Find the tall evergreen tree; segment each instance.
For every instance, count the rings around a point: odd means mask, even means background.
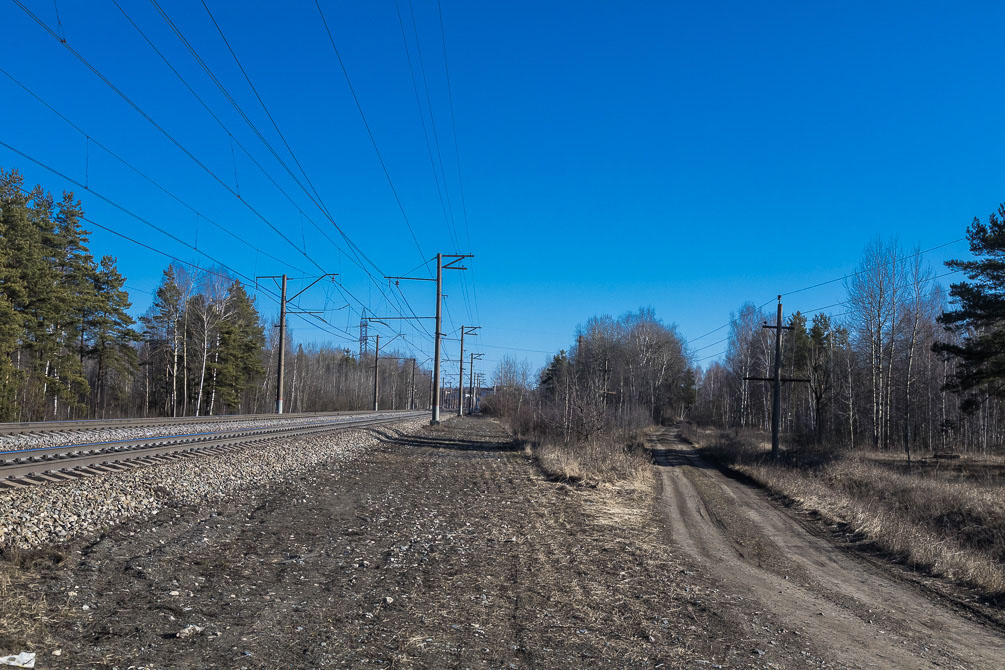
[[[0,420],[9,421],[17,418],[17,394],[23,375],[14,364],[13,359],[18,348],[22,329],[22,320],[16,309],[26,301],[27,288],[18,269],[18,247],[17,237],[27,225],[27,198],[23,193],[23,179],[17,171],[6,172],[0,169]]]
[[[53,363],[54,376],[59,380],[53,394],[53,416],[59,418],[59,400],[63,399],[81,407],[89,389],[83,370],[88,315],[98,307],[99,297],[95,289],[97,267],[87,247],[89,233],[81,227],[80,220],[83,214],[79,201],[75,200],[72,193],[65,193],[57,206],[54,217],[54,230],[51,240],[53,259],[59,284],[60,303],[58,320],[53,326],[59,340]]]
[[[219,356],[217,361],[216,392],[222,405],[230,409],[239,408],[244,390],[264,373],[260,353],[265,341],[264,332],[253,300],[247,294],[242,284],[235,280],[228,291],[227,300],[228,317],[219,327]]]
[[[161,284],[156,292],[154,302],[148,314],[141,319],[145,329],[144,335],[151,350],[151,365],[155,367],[152,376],[155,381],[156,395],[157,400],[169,416],[177,416],[178,402],[178,380],[179,346],[180,338],[184,336],[179,324],[181,309],[181,291],[176,281],[174,267],[170,266],[164,271]]]
[[[946,311],[940,318],[940,322],[963,339],[958,342],[941,342],[934,345],[935,351],[957,358],[959,363],[946,385],[947,389],[966,395],[961,406],[966,411],[975,411],[988,396],[1005,400],[1005,202],[984,223],[975,217],[967,232],[971,251],[978,260],[951,260],[945,264],[952,269],[964,271],[971,281],[952,284],[949,292],[956,308]]]
[[[123,382],[117,389],[123,392],[137,367],[137,353],[132,344],[140,340],[140,336],[132,327],[134,321],[127,311],[131,305],[127,293],[123,290],[124,278],[118,272],[115,259],[110,256],[103,256],[96,278],[95,294],[100,297],[100,303],[94,311],[91,318],[93,337],[89,354],[96,362],[94,403],[96,416],[104,417],[107,409],[110,388],[109,379],[119,377]]]

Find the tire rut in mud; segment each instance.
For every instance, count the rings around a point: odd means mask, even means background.
[[[826,650],[825,654],[847,667],[948,667],[979,668],[1000,666],[1005,654],[1004,632],[960,617],[957,613],[925,597],[915,589],[867,562],[858,560],[807,529],[753,487],[726,477],[670,430],[654,437],[654,451],[663,483],[663,507],[674,536],[693,559],[707,562],[716,576],[729,587],[748,590],[763,609],[775,612],[782,626],[818,640]]]
[[[57,565],[47,561],[20,574],[15,588],[53,603],[48,638],[33,641],[44,667],[162,667],[179,668],[368,667],[636,668],[672,667],[806,667],[806,641],[778,641],[747,613],[749,600],[711,581],[669,541],[651,492],[608,488],[589,489],[548,481],[496,423],[482,419],[453,420],[406,436],[387,430],[383,442],[350,461],[209,506],[171,506],[152,520],[124,524],[99,537],[62,548],[67,558]],[[45,649],[61,649],[59,658],[46,655]]]

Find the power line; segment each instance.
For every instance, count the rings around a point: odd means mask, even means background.
[[[379,286],[376,278],[363,264],[361,258],[366,260],[382,276],[381,270],[352,240],[338,224],[320,198],[316,199],[305,187],[231,94],[169,16],[155,0],[151,0],[161,17],[199,65],[257,137],[310,200],[329,221],[347,244],[356,264]],[[237,144],[259,170],[316,230],[341,253],[341,249],[296,202],[240,142],[205,102],[120,6],[122,12],[144,39],[225,132],[231,140]],[[387,299],[386,294],[381,294]]]
[[[414,37],[419,58],[427,105],[439,162],[439,175],[433,155],[429,132],[425,120],[425,115],[419,95],[417,81],[406,34],[399,0],[395,0],[395,7],[407,62],[416,106],[427,150],[427,154],[447,232],[452,238],[455,245],[460,247],[444,169],[428,85],[426,77],[413,9],[411,13]],[[467,294],[467,285],[463,274],[461,282],[468,317],[473,319]]]
[[[205,1],[202,0],[202,4],[221,38],[252,91],[255,95],[284,145],[319,202],[323,205],[322,198],[306,173],[301,163],[285,137],[241,62],[231,46],[225,35]],[[327,212],[327,206],[323,210]]]
[[[164,251],[151,246],[91,219],[85,216],[79,217],[85,222],[173,260],[195,268],[207,274],[228,279],[243,278],[248,286],[255,284],[251,276],[241,272],[156,225],[127,208],[95,191],[91,190],[92,194],[121,211],[188,248],[205,257],[231,274],[227,275],[205,268],[189,261],[185,261]],[[20,151],[0,140],[1,145],[29,160],[58,176],[76,185],[81,186],[79,182],[42,162]],[[346,331],[342,331],[335,326],[315,315],[311,315],[340,333],[320,329],[340,338],[342,333],[351,338]],[[263,290],[265,294],[275,298],[273,294]],[[27,193],[31,193],[22,188]]]
[[[92,189],[86,189],[82,183],[45,163],[19,150],[0,139],[0,145],[69,182],[86,190],[90,193],[113,207],[134,218],[142,223],[168,237],[176,242],[193,250],[223,267],[227,267],[224,263],[148,220],[142,217],[131,210]]]
[[[253,245],[243,237],[234,233],[228,228],[218,223],[203,213],[139,169],[120,155],[92,136],[0,66],[0,74],[4,75],[84,137],[91,143],[102,149],[122,164],[199,217],[249,248],[282,264],[302,272],[307,272],[294,265],[282,260],[263,250]],[[91,192],[89,185],[84,185],[84,189]]]
[[[94,226],[171,260],[194,268],[206,274],[233,281],[237,277],[245,279],[245,286],[251,291],[265,295],[278,303],[280,298],[270,291],[255,284],[254,280],[249,276],[228,266],[222,265],[232,275],[227,275],[204,267],[190,261],[186,261],[162,250],[146,244],[132,237],[82,215],[81,219],[89,224]],[[292,316],[298,316],[307,323],[307,316],[313,316],[335,330],[331,330],[312,324],[323,332],[338,337],[344,337],[351,342],[352,336],[326,321],[313,315],[304,315],[293,311]],[[147,293],[151,292],[135,289]]]
[[[200,160],[196,156],[137,104],[69,44],[66,40],[62,40],[52,29],[19,0],[13,0],[16,4],[48,33],[57,40],[86,67],[128,104],[224,188],[242,202],[254,214],[271,228],[278,235],[324,273],[325,269],[306,253],[302,251],[283,233],[276,226],[244,199],[228,184]]]
[[[421,257],[427,257],[423,252],[406,213],[403,205],[375,139],[374,135],[362,107],[358,96],[352,84],[346,67],[335,43],[334,38],[324,14],[320,6],[319,0],[314,0],[324,27],[338,62],[372,145],[382,169],[407,228]]]
[[[461,196],[462,214],[468,247],[471,248],[470,228],[466,200],[457,136],[455,113],[455,109],[449,65],[446,46],[442,6],[441,0],[437,0],[437,9],[439,18],[441,42],[449,106],[452,134],[455,152],[455,162],[457,171],[459,191]],[[472,272],[471,282],[472,294],[477,320],[481,323],[477,300],[474,272]]]
[[[829,280],[781,294],[782,296],[794,294],[847,279],[888,265],[922,255],[929,252],[966,240],[965,237],[940,244],[931,248],[909,254],[901,258],[896,259],[865,268],[862,270]],[[735,323],[735,319],[731,319],[730,321],[695,338],[688,340],[689,344],[697,341],[724,329]],[[774,297],[756,308],[761,309],[765,306],[775,301]]]
[[[367,274],[371,282],[376,286],[384,299],[391,305],[391,301],[384,292],[377,277],[364,266],[363,259],[378,272],[378,276],[382,277],[384,273],[362,250],[337,223],[325,205],[313,196],[301,182],[231,94],[165,11],[157,4],[156,0],[151,0],[161,17],[224,96],[257,137],[310,200],[329,221],[346,243],[354,263]],[[120,7],[126,17],[151,47],[228,135],[242,150],[262,173],[314,228],[341,254],[342,248],[305,212],[289,194],[238,140],[165,57]]]
[[[55,39],[59,40],[74,56],[108,86],[138,113],[142,116],[158,130],[168,139],[173,143],[194,162],[201,167],[216,181],[235,197],[242,201],[248,209],[264,222],[299,252],[314,265],[323,271],[325,269],[322,267],[307,254],[305,249],[302,250],[294,243],[276,228],[272,223],[256,210],[250,204],[243,200],[239,194],[203,163],[190,151],[160,125],[147,113],[121,90],[117,87],[106,77],[92,65],[78,52],[69,45],[66,41],[61,39],[50,27],[29,9],[19,0],[15,0],[15,2],[28,16],[34,20]],[[332,222],[350,245],[351,250],[353,250],[354,254],[358,251],[365,259],[365,254],[358,250],[358,246],[353,243],[337,225],[332,219]],[[361,266],[361,267],[367,274],[370,278],[377,286],[382,296],[391,304],[390,300],[377,281],[373,274]],[[414,314],[414,311],[408,303],[407,298],[406,300],[403,295],[401,296],[409,310]],[[67,177],[67,176],[57,172],[61,176],[74,183],[80,185],[80,183]],[[326,209],[321,205],[318,207],[330,217],[327,213]],[[87,183],[80,186],[89,191]],[[196,93],[186,84],[187,88],[194,94]],[[157,227],[144,220],[144,222],[156,228]],[[377,267],[373,262],[367,259],[375,268]],[[242,145],[242,150],[248,153],[246,149],[245,150]],[[228,132],[229,136],[233,139],[233,136]],[[207,111],[210,111],[212,116],[212,112],[207,107]],[[275,185],[275,180],[270,179]],[[178,73],[172,66],[172,70]],[[253,160],[257,164],[261,168],[260,164]],[[13,150],[13,147],[6,145]],[[357,299],[357,302],[363,303]],[[395,296],[395,300],[397,300],[397,296]],[[115,204],[110,201],[110,204]],[[200,101],[202,100],[196,96]],[[267,171],[265,174],[268,176]],[[162,229],[161,232],[165,232]],[[413,240],[414,238],[414,232],[413,234]],[[132,23],[131,18],[130,21]]]
[[[965,236],[936,246],[925,250],[915,252],[911,254],[869,267],[843,276],[791,291],[780,294],[784,296],[790,295],[844,280],[893,264],[916,257],[935,250],[958,243],[967,239]]]
[[[122,90],[117,87],[78,52],[74,49],[64,40],[60,39],[58,35],[43,21],[22,3],[18,0],[14,0],[17,5],[30,17],[55,39],[59,40],[74,56],[117,94],[158,130],[168,139],[178,147],[184,153],[230,193],[240,201],[254,214],[269,226],[275,232],[319,269],[324,271],[323,267],[307,254],[306,249],[302,250],[293,242],[280,231],[266,218],[245,200],[239,194],[203,163],[190,151],[160,125],[148,114],[125,94]],[[369,271],[363,268],[370,278],[378,287],[378,289],[383,297],[391,304],[390,301],[384,293],[376,279]],[[332,221],[333,225],[336,227],[353,249],[358,249],[333,220]],[[85,190],[89,190],[86,184],[81,185]],[[80,184],[74,180],[67,178],[71,182]],[[367,259],[375,268],[377,266]],[[228,130],[228,134],[231,138],[233,137]],[[192,89],[186,85],[190,92]],[[207,107],[207,111],[210,111],[212,116],[212,112]],[[269,179],[275,184],[276,181]],[[156,6],[155,0],[152,0],[155,5]],[[173,71],[177,72],[173,67]],[[200,101],[202,100],[196,96]],[[325,211],[322,207],[323,213]],[[65,175],[60,175],[65,177]],[[257,162],[253,160],[257,164]]]
[[[456,231],[452,229],[450,216],[447,211],[447,202],[444,198],[445,184],[441,185],[440,175],[437,171],[433,156],[429,133],[425,120],[425,114],[420,100],[415,72],[407,39],[399,0],[395,0],[395,6],[403,45],[409,70],[416,106],[425,141],[430,167],[434,180],[444,220],[448,233],[452,234],[454,244],[458,246]],[[428,86],[426,90],[428,102]],[[442,162],[439,170],[442,172]],[[433,126],[435,134],[435,122]]]

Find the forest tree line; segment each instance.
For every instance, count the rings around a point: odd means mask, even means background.
[[[948,262],[949,269],[966,273],[966,278],[945,290],[919,250],[905,250],[896,243],[877,239],[868,245],[855,272],[847,278],[844,311],[835,315],[794,313],[783,318],[782,377],[793,380],[782,385],[782,429],[790,446],[816,444],[914,451],[965,450],[1000,451],[1005,437],[1005,204],[984,223],[975,218],[967,233],[974,260]],[[508,357],[495,370],[497,393],[486,406],[509,420],[518,433],[566,443],[585,442],[593,436],[683,419],[720,427],[771,430],[772,384],[751,378],[772,378],[775,350],[774,309],[767,311],[747,302],[731,317],[724,359],[702,368],[675,329],[660,322],[649,308],[616,319],[594,316],[580,329],[575,343],[535,375],[526,364]]]
[[[825,444],[881,449],[926,450],[1000,450],[1005,432],[1002,380],[1005,376],[1005,342],[1002,338],[1004,277],[1000,268],[1004,248],[1001,212],[984,224],[975,219],[968,232],[972,253],[984,260],[948,262],[951,269],[966,271],[970,280],[952,284],[948,294],[919,250],[907,251],[894,242],[874,241],[868,245],[855,272],[846,281],[845,311],[837,315],[793,313],[785,318],[782,340],[782,376],[799,381],[782,384],[782,428],[794,444]],[[724,360],[697,370],[697,395],[689,417],[699,422],[724,427],[770,429],[772,384],[747,378],[773,376],[774,330],[762,326],[775,324],[775,315],[746,302],[732,320]]]
[[[507,356],[498,366],[494,377],[495,393],[486,403],[486,409],[506,418],[518,434],[565,444],[583,443],[615,433],[625,434],[652,423],[679,420],[693,401],[694,375],[686,353],[685,342],[674,327],[664,324],[649,307],[615,318],[606,315],[591,318],[578,330],[575,344],[553,357],[549,364],[535,376],[526,363]]]
[[[275,411],[278,355],[276,325],[265,320],[243,284],[224,271],[195,269],[178,262],[166,267],[150,308],[139,320],[130,316],[131,301],[113,256],[94,257],[89,250],[89,233],[84,227],[81,203],[65,191],[58,200],[39,186],[27,190],[18,171],[0,172],[0,421],[29,421],[146,416],[192,416]],[[326,345],[296,344],[287,338],[284,411],[293,412],[373,409],[374,357],[369,352],[355,357],[350,350]],[[381,408],[426,407],[429,399],[429,373],[398,352],[382,351],[378,366]]]

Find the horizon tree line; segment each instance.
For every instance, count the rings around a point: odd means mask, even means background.
[[[241,282],[220,270],[195,271],[175,262],[165,269],[150,309],[137,320],[130,315],[131,302],[114,257],[105,255],[96,261],[89,248],[89,232],[83,228],[81,203],[68,191],[58,199],[39,186],[27,190],[20,172],[0,170],[0,421],[30,421],[137,416],[197,416],[227,413],[259,413],[275,411],[277,352],[276,324],[267,322]],[[373,355],[354,356],[347,348],[294,342],[288,337],[284,394],[289,412],[372,409]],[[418,408],[429,404],[429,372],[418,367],[413,374],[411,361],[399,351],[383,351],[378,366],[381,408],[404,408],[413,401]]]

